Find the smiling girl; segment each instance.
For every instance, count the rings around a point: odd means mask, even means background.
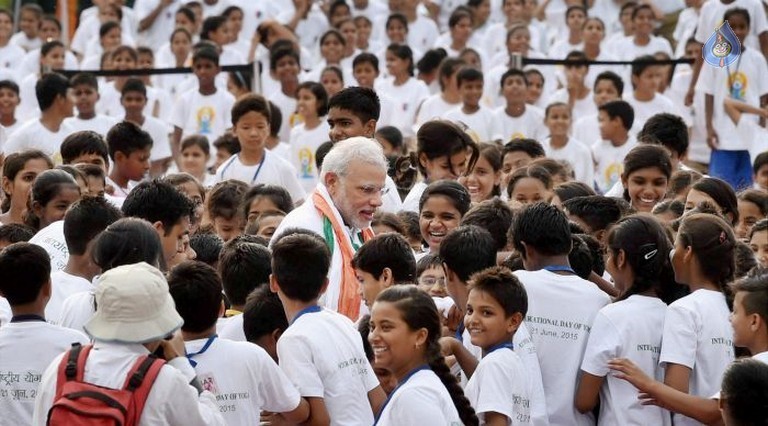
[[[655,205],[662,201],[665,197],[672,168],[669,152],[663,146],[643,144],[636,147],[629,152],[624,161],[624,171],[622,175],[622,183],[625,189],[623,198],[628,201],[636,211],[650,213]]]
[[[25,221],[27,225],[38,231],[52,223],[63,219],[65,213],[69,206],[78,200],[81,196],[80,187],[75,179],[69,174],[62,170],[47,170],[38,175],[31,187]]]
[[[3,212],[0,216],[0,223],[5,224],[24,224],[24,213],[27,207],[27,202],[32,184],[38,174],[53,167],[52,160],[42,152],[37,150],[29,150],[23,152],[10,154],[5,160],[3,168],[2,183],[2,189],[5,195],[2,205]]]
[[[464,214],[469,210],[471,204],[469,192],[456,181],[443,180],[435,182],[429,185],[422,195],[420,201],[419,224],[422,237],[426,243],[430,253],[438,253],[441,242],[448,232],[458,227]]]
[[[468,189],[472,203],[477,203],[500,195],[501,168],[502,164],[501,153],[499,149],[496,145],[483,143],[479,147],[479,154],[478,159],[473,169],[467,174],[457,180]]]
[[[376,91],[386,93],[395,103],[391,121],[403,134],[404,138],[412,138],[414,134],[413,126],[417,109],[422,102],[430,95],[429,89],[424,82],[414,77],[415,62],[412,49],[406,45],[391,44],[387,49],[385,55],[387,72],[391,78],[382,81],[376,86]]]
[[[512,206],[521,206],[541,202],[547,202],[550,200],[553,183],[552,177],[546,169],[540,166],[532,165],[518,169],[511,175],[509,183],[507,187],[508,200]]]
[[[306,192],[311,192],[317,184],[319,174],[315,167],[315,154],[319,145],[328,140],[329,126],[324,118],[328,110],[328,96],[323,86],[316,82],[305,82],[300,84],[297,93],[297,112],[304,121],[291,129],[289,140],[291,151],[291,161],[298,173],[298,178]]]

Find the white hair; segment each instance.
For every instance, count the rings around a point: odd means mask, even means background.
[[[324,158],[321,171],[320,180],[324,182],[325,176],[329,173],[333,173],[339,176],[346,176],[350,163],[354,161],[359,161],[369,165],[380,169],[386,173],[388,166],[388,162],[384,154],[381,146],[375,139],[364,137],[353,137],[336,143]]]

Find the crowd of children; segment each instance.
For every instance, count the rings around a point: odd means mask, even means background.
[[[31,2],[20,7],[16,34],[13,13],[0,8],[0,390],[1,424],[80,424],[108,418],[121,424],[526,425],[758,425],[768,420],[768,95],[768,19],[760,0],[623,1],[595,0],[344,1],[136,0],[131,8],[118,0],[97,0],[81,14],[70,43],[58,20]],[[701,58],[710,34],[725,21],[741,56],[727,66],[711,67]],[[130,76],[130,69],[191,67],[192,73]],[[567,65],[517,65],[517,58],[570,60]],[[249,64],[258,72],[221,72],[221,66]],[[692,59],[667,66],[648,61],[673,58]],[[94,70],[128,71],[113,77],[97,76]],[[620,60],[626,65],[583,63]]]

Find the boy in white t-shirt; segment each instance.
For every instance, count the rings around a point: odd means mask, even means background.
[[[96,103],[99,98],[99,91],[97,78],[93,74],[85,73],[81,73],[74,76],[70,81],[70,85],[74,94],[75,104],[78,112],[76,116],[65,119],[65,122],[75,131],[87,130],[94,131],[105,137],[109,130],[117,121],[111,117],[96,113]]]
[[[364,351],[361,337],[350,320],[340,314],[320,308],[317,304],[318,299],[328,286],[327,274],[330,266],[331,255],[325,241],[319,236],[311,232],[285,233],[273,244],[273,272],[270,278],[270,288],[278,294],[290,324],[277,343],[280,366],[310,404],[309,424],[321,422],[327,424],[333,419],[333,425],[361,425],[374,423],[374,414],[379,412],[384,403],[386,396],[379,384]]]
[[[620,181],[624,168],[624,157],[636,144],[636,139],[628,133],[632,127],[634,119],[634,112],[630,104],[622,100],[617,100],[605,104],[599,107],[598,117],[601,136],[601,140],[595,141],[591,148],[596,168],[595,173],[597,188],[603,193],[607,191]]]
[[[309,414],[309,406],[278,366],[262,348],[247,342],[236,342],[221,338],[216,333],[216,323],[224,308],[221,280],[213,268],[201,262],[186,262],[175,267],[169,275],[168,284],[177,311],[184,321],[181,331],[185,342],[187,357],[193,366],[204,389],[216,395],[221,413],[228,424],[249,425],[259,424],[261,410],[276,413],[291,423],[300,423],[306,420]]]
[[[624,83],[621,77],[612,71],[604,71],[596,76],[593,88],[593,100],[597,108],[606,103],[611,101],[620,100],[624,89]],[[597,110],[595,113],[586,116],[574,121],[572,132],[572,136],[586,144],[591,144],[601,139]]]
[[[125,112],[125,120],[135,123],[150,135],[153,141],[150,157],[150,176],[157,177],[164,175],[170,165],[172,152],[170,141],[169,142],[170,127],[166,122],[151,116],[143,114],[147,103],[147,88],[141,80],[134,78],[129,78],[122,87],[120,102]]]
[[[112,165],[111,170],[105,182],[112,187],[112,196],[123,199],[127,197],[135,184],[143,179],[150,170],[150,158],[153,142],[150,135],[133,122],[124,121],[115,125],[108,133],[106,140]]]
[[[593,100],[591,88],[587,87],[585,83],[589,68],[587,65],[566,65],[565,69],[566,87],[558,90],[549,97],[548,103],[562,102],[568,104],[571,109],[574,122],[595,112],[595,104]],[[588,60],[587,55],[579,51],[574,51],[567,54],[565,59],[575,61]]]
[[[21,6],[19,10],[19,31],[10,38],[10,43],[17,45],[28,52],[35,49],[40,48],[43,42],[39,35],[40,26],[44,13],[43,9],[37,3],[28,3]]]
[[[521,70],[511,68],[502,75],[500,82],[502,94],[506,101],[506,105],[498,108],[494,112],[494,120],[500,128],[502,141],[507,142],[514,139],[526,139],[543,140],[549,132],[544,123],[544,116],[538,108],[526,104],[526,97],[529,84],[525,73]]]
[[[4,249],[0,255],[0,291],[10,304],[13,316],[11,322],[0,327],[0,358],[2,362],[3,379],[0,383],[0,409],[3,414],[3,423],[19,425],[32,423],[35,399],[42,374],[56,356],[70,348],[73,343],[85,344],[89,339],[80,332],[47,323],[44,314],[45,307],[51,295],[50,266],[49,256],[44,249],[36,245],[24,242],[19,242]]]
[[[15,130],[21,126],[22,122],[16,118],[16,109],[20,103],[20,99],[19,95],[20,91],[18,84],[11,80],[2,80],[0,83],[0,127],[4,127],[4,132],[6,137],[10,135]],[[0,140],[0,149],[2,149],[4,140]]]
[[[458,89],[462,100],[462,105],[449,111],[445,116],[446,119],[465,124],[468,127],[467,132],[478,142],[490,142],[502,138],[501,130],[498,126],[498,123],[492,111],[479,103],[483,94],[483,86],[484,84],[482,72],[474,68],[468,67],[462,69],[458,72],[456,77]]]
[[[219,73],[219,55],[215,48],[210,46],[203,46],[196,50],[193,55],[192,66],[199,86],[182,94],[177,100],[172,113],[171,123],[174,127],[171,145],[172,156],[178,163],[180,158],[180,143],[183,136],[197,134],[207,136],[211,141],[222,135],[229,126],[231,109],[235,101],[234,97],[227,91],[218,90],[215,83],[216,77]]]
[[[631,96],[626,99],[633,108],[635,116],[634,123],[630,133],[636,135],[650,117],[656,114],[665,112],[674,114],[675,110],[673,102],[665,96],[657,92],[661,71],[661,67],[657,65],[651,65],[642,61],[654,61],[655,59],[652,55],[637,57],[632,67],[632,82],[634,89]]]

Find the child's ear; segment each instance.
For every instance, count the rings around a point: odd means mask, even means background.
[[[277,342],[282,335],[284,331],[285,330],[276,329],[272,331],[271,336],[275,343]]]
[[[2,190],[7,194],[12,197],[13,188],[12,181],[7,178],[7,177],[3,176],[2,179]]]
[[[123,161],[128,157],[121,151],[116,151],[114,155],[114,162],[117,163],[121,161]]]
[[[509,316],[506,320],[507,333],[512,333],[516,331],[520,326],[523,320],[522,313],[516,312]]]
[[[393,274],[391,269],[387,267],[385,267],[382,272],[382,273],[378,279],[378,281],[382,282],[385,288],[391,286],[393,283]]]
[[[157,221],[152,224],[153,228],[157,231],[159,235],[165,235],[165,228],[162,222],[161,221]]]
[[[322,286],[319,294],[323,294],[326,292],[329,285],[329,281],[328,278],[325,278],[323,286]]]
[[[33,213],[38,217],[40,217],[42,214],[43,206],[37,201],[33,201],[32,206],[31,205]]]
[[[279,285],[277,280],[274,274],[270,274],[269,279],[269,286],[272,293],[278,293],[279,291]]]
[[[426,154],[422,152],[418,157],[418,161],[420,166],[426,169],[427,165],[428,158],[427,158]]]
[[[373,138],[375,133],[377,122],[375,119],[370,119],[363,126],[365,134],[366,137]]]
[[[226,310],[226,306],[224,300],[222,299],[217,317],[217,318],[221,318],[224,317]]]

